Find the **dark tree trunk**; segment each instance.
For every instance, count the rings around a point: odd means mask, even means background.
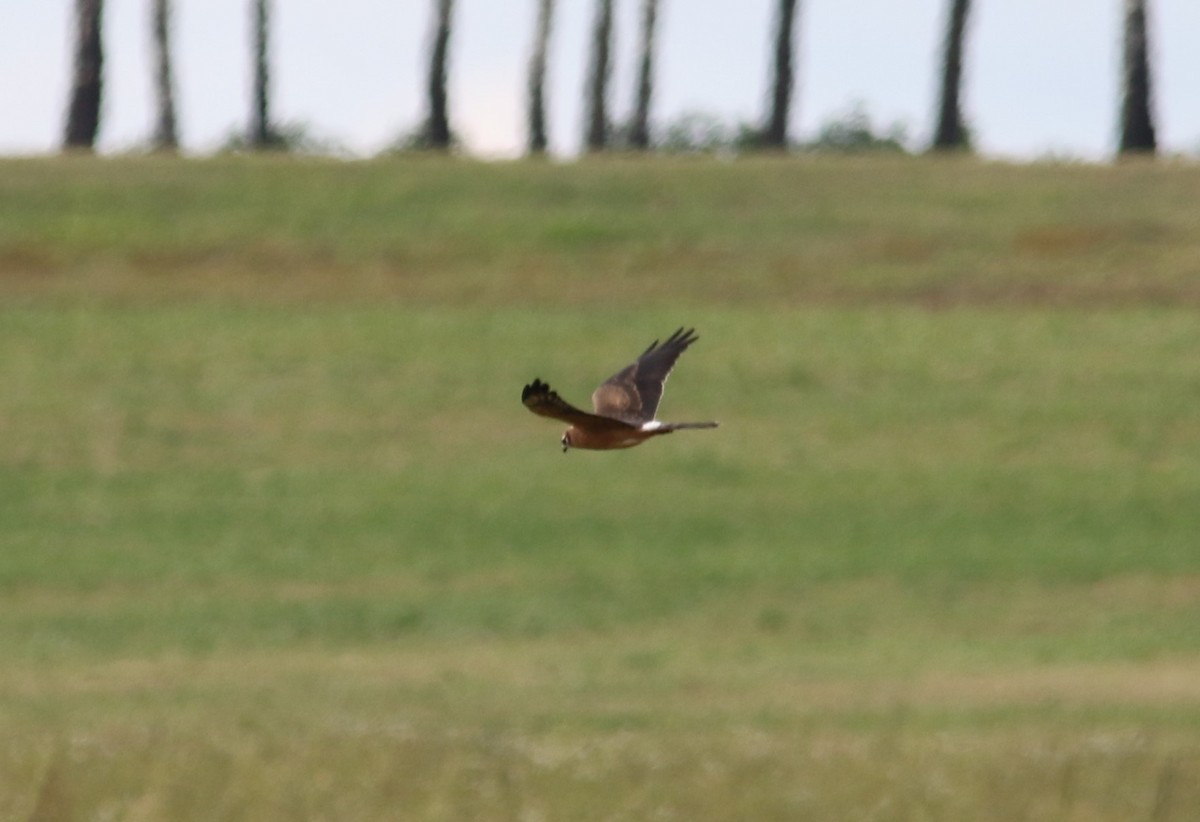
[[[592,53],[587,82],[586,96],[587,110],[585,144],[587,150],[593,152],[604,150],[608,146],[609,122],[607,110],[607,89],[610,71],[610,57],[612,30],[613,0],[597,0],[595,20],[592,35]]]
[[[73,79],[64,137],[64,146],[69,149],[93,151],[98,133],[101,109],[103,78],[102,18],[103,0],[75,0],[75,41]]]
[[[1146,0],[1124,0],[1124,37],[1120,148],[1120,154],[1141,153],[1154,154],[1157,144],[1151,106],[1152,83],[1148,49]]]
[[[178,150],[178,140],[174,93],[172,62],[170,46],[171,6],[170,0],[154,0],[152,12],[152,28],[156,62],[155,79],[157,114],[155,129],[153,137],[153,145],[156,150],[172,152]]]
[[[251,149],[262,150],[273,147],[276,141],[270,114],[269,35],[270,8],[268,0],[252,0],[253,98],[250,128],[248,138]]]
[[[649,148],[651,140],[649,121],[649,114],[653,88],[653,67],[654,39],[658,9],[658,0],[644,0],[643,9],[640,48],[640,57],[635,108],[628,139],[631,148],[644,151]]]
[[[425,140],[427,147],[439,150],[449,149],[451,142],[451,132],[448,119],[447,70],[453,0],[435,0],[435,17],[428,80],[428,100],[429,112],[425,127]]]
[[[797,0],[779,0],[777,8],[774,53],[773,79],[770,110],[762,135],[762,142],[765,147],[784,149],[788,144],[788,127],[794,82],[793,47]]]
[[[967,134],[961,113],[960,100],[965,31],[970,5],[969,0],[951,0],[944,45],[944,54],[940,103],[937,125],[932,144],[933,150],[959,150],[967,147]]]
[[[531,155],[540,155],[546,152],[548,145],[545,105],[545,79],[549,38],[553,23],[554,0],[539,0],[538,14],[533,48],[529,66],[528,89],[529,94],[528,127],[528,150]]]

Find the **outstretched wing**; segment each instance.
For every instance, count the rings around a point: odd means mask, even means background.
[[[532,383],[523,388],[521,398],[523,404],[532,412],[541,416],[557,419],[572,425],[591,430],[605,430],[628,427],[627,423],[620,420],[597,415],[580,410],[564,400],[545,383],[536,378]]]
[[[593,408],[597,415],[615,418],[637,426],[655,419],[666,380],[679,356],[698,339],[693,330],[680,328],[660,345],[656,339],[637,360],[601,384],[592,395]]]

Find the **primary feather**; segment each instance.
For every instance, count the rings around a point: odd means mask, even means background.
[[[656,340],[631,364],[615,374],[599,386],[592,396],[593,410],[598,415],[620,419],[634,425],[640,425],[655,419],[667,379],[680,355],[698,339],[693,330],[681,327],[661,344]]]

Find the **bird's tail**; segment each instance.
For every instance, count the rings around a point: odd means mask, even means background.
[[[706,422],[694,422],[664,423],[658,430],[665,434],[675,430],[692,429],[708,429],[717,428],[719,424],[715,421],[710,421]]]

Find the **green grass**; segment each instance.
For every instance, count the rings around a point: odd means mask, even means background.
[[[1009,167],[953,161],[831,160],[480,165],[447,161],[344,164],[270,159],[191,162],[144,159],[0,162],[0,736],[0,818],[792,819],[1186,819],[1200,800],[1200,277],[1200,169],[1185,166]],[[519,387],[537,375],[577,402],[649,342],[686,322],[703,338],[681,361],[661,408],[666,419],[720,419],[718,431],[678,433],[626,453],[560,453],[558,427],[519,406]]]

